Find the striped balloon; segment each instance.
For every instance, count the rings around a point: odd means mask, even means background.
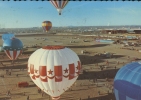
[[[49,21],[44,21],[43,23],[42,21],[42,26],[45,32],[48,32],[52,27],[52,23]]]
[[[6,54],[10,59],[11,60],[15,60],[19,57],[18,56],[22,54],[22,50],[18,50],[14,49],[16,50],[4,50],[4,51]]]
[[[61,15],[62,9],[67,5],[68,1],[69,0],[50,0],[50,2],[55,6],[53,7],[57,7],[56,8],[59,13],[59,15]]]
[[[42,90],[46,93],[50,95],[53,99],[57,100],[59,99],[61,94],[65,92],[68,88],[70,88],[76,80],[77,79],[81,69],[81,63],[77,54],[70,49],[62,46],[48,46],[44,47],[35,51],[29,58],[28,63],[28,72],[33,82]]]
[[[23,43],[18,39],[16,38],[12,38],[10,39],[6,39],[3,44],[3,47],[4,51],[8,57],[12,60],[16,60],[18,57],[18,56],[22,54],[23,47]]]

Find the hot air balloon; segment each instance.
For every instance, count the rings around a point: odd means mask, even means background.
[[[9,39],[14,37],[16,36],[12,33],[6,33],[2,35],[2,39],[3,41],[7,39]]]
[[[141,100],[141,62],[134,62],[130,63],[122,67],[117,73],[114,80],[114,91],[116,99],[117,100]]]
[[[6,39],[3,44],[3,47],[4,51],[8,57],[12,60],[16,60],[17,59],[19,55],[21,55],[23,47],[23,43],[18,39],[14,37],[10,39]]]
[[[49,21],[44,21],[43,23],[42,21],[42,26],[45,32],[48,32],[52,27],[52,23]]]
[[[62,9],[68,4],[68,0],[51,0],[49,1],[53,4],[54,8],[55,6],[56,8],[59,13],[59,15],[61,15]]]
[[[77,54],[70,49],[62,46],[46,46],[37,50],[29,57],[28,64],[28,72],[32,80],[39,88],[52,97],[52,99],[58,100],[59,99],[61,94],[65,92],[76,80],[77,79],[81,69],[81,63]]]

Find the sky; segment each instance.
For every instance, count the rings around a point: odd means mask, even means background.
[[[63,10],[61,15],[59,15],[55,7],[48,1],[0,1],[0,28],[18,28],[37,27],[41,27],[41,23],[44,21],[51,21],[53,26],[100,26],[104,26],[123,25],[141,25],[141,2],[135,1],[124,1],[126,2],[120,1],[93,1],[69,1],[69,2]]]

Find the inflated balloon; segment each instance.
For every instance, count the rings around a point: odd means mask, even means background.
[[[71,49],[61,46],[47,46],[37,50],[29,57],[28,64],[28,72],[33,82],[41,89],[46,93],[53,97],[51,98],[57,100],[59,99],[61,94],[65,92],[76,80],[77,79],[81,69],[81,63],[76,53],[71,50]]]
[[[57,10],[59,13],[59,15],[61,15],[62,9],[68,4],[68,0],[50,0],[51,4],[53,4],[53,5]]]
[[[49,21],[44,21],[43,23],[42,21],[42,26],[44,30],[44,31],[48,32],[52,27],[52,23]]]
[[[4,51],[8,57],[12,60],[18,59],[16,58],[20,55],[21,55],[23,48],[23,44],[19,39],[15,38],[10,38],[12,39],[6,39],[3,44],[3,47]]]
[[[122,67],[117,73],[114,80],[114,89],[116,100],[141,100],[141,62],[133,62],[131,63],[130,63]]]
[[[16,36],[12,33],[6,33],[2,35],[2,39],[4,42],[7,38],[8,39],[15,37]]]

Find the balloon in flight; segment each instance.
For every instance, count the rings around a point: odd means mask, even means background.
[[[46,46],[37,50],[29,57],[28,64],[28,72],[32,80],[39,88],[52,97],[52,99],[58,100],[59,99],[61,94],[65,92],[76,80],[77,79],[81,69],[81,63],[76,53],[70,49],[62,46]]]
[[[117,100],[141,100],[141,62],[134,62],[130,63],[122,67],[117,73],[114,80],[114,92],[116,99]]]
[[[66,0],[50,0],[51,4],[56,8],[59,13],[60,16],[63,9],[68,3],[70,1]]]
[[[19,55],[21,55],[23,49],[23,45],[22,41],[14,37],[13,38],[7,39],[4,41],[3,46],[4,51],[8,57],[12,60],[16,60],[17,59]]]
[[[42,27],[45,32],[48,32],[52,27],[52,23],[49,21],[46,21],[42,22]]]

